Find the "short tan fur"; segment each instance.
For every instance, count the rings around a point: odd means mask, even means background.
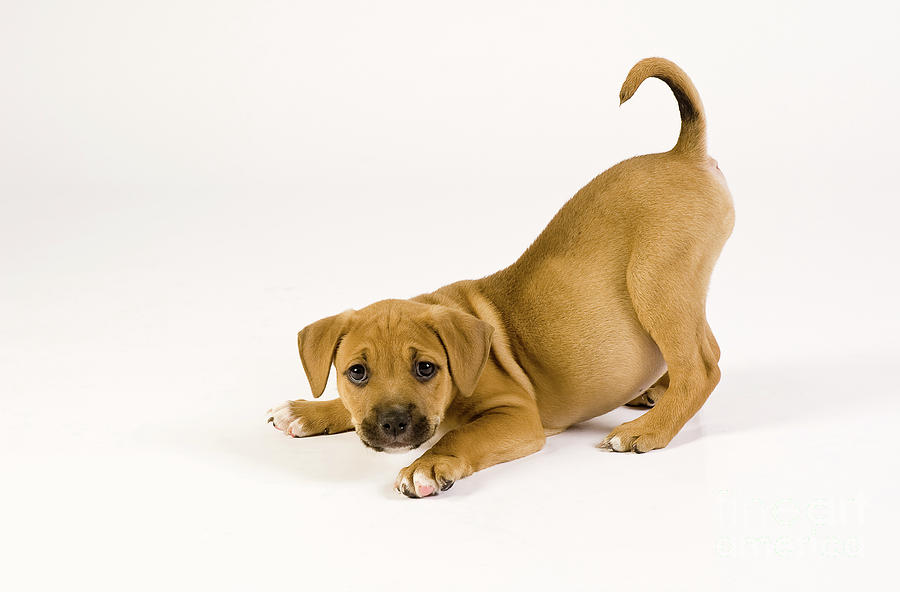
[[[677,100],[683,125],[675,147],[668,152],[635,157],[618,164],[596,177],[567,202],[523,255],[513,265],[485,278],[458,282],[408,300],[388,300],[313,323],[298,334],[301,358],[315,396],[322,394],[330,366],[337,368],[339,400],[322,402],[292,401],[270,410],[270,421],[290,435],[302,436],[356,429],[365,443],[377,449],[418,447],[441,429],[445,435],[397,477],[396,488],[410,497],[426,497],[485,467],[531,454],[542,447],[546,436],[626,404],[650,407],[643,415],[612,430],[600,445],[615,451],[645,452],[666,446],[705,401],[719,381],[719,347],[705,318],[706,297],[711,271],[734,224],[732,199],[717,163],[706,154],[706,119],[695,85],[676,64],[661,58],[648,58],[633,66],[622,86],[619,100],[626,102],[648,76],[668,83]],[[350,380],[356,364],[367,371],[364,385]],[[431,363],[435,374],[423,377]]]

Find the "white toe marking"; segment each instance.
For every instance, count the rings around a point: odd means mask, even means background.
[[[624,448],[620,438],[617,436],[611,439],[609,443],[612,448],[617,451],[624,451]]]
[[[439,488],[433,480],[422,472],[417,470],[413,475],[413,485],[418,496],[420,488],[425,487],[430,487],[433,492],[437,492]],[[431,493],[427,493],[423,495],[431,495]]]
[[[413,486],[409,478],[403,477],[403,472],[401,472],[395,481],[394,486],[395,491],[405,496],[404,489],[408,491],[412,492]]]
[[[305,428],[300,418],[294,420],[289,424],[287,432],[289,435],[297,437],[302,437],[306,435]]]
[[[276,428],[286,432],[290,423],[295,419],[290,408],[290,401],[285,401],[285,402],[276,406],[269,410],[267,421],[272,422]]]

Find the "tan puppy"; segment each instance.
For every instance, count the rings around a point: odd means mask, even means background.
[[[458,282],[409,300],[387,300],[314,322],[297,335],[301,358],[315,398],[323,392],[332,363],[337,368],[339,399],[324,402],[290,401],[271,409],[268,420],[287,434],[296,437],[356,430],[363,443],[377,450],[417,448],[441,429],[446,432],[434,446],[399,474],[394,487],[410,497],[426,497],[483,468],[539,451],[547,436],[628,403],[653,407],[645,414],[614,429],[600,445],[613,450],[643,452],[664,447],[703,404],[719,380],[719,348],[705,318],[705,302],[711,270],[734,224],[732,199],[715,161],[706,155],[706,121],[698,93],[686,74],[671,61],[650,57],[633,66],[622,87],[619,99],[626,102],[648,76],[667,82],[678,102],[683,125],[676,146],[667,153],[638,156],[610,168],[578,192],[559,212],[532,245],[513,265],[485,278]]]

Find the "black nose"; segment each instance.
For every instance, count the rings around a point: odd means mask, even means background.
[[[407,408],[401,407],[390,407],[380,411],[377,415],[377,420],[381,430],[387,435],[396,437],[405,432],[411,423],[411,413]]]

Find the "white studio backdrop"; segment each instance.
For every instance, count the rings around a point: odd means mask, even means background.
[[[893,544],[898,486],[893,424],[899,410],[893,372],[898,366],[897,239],[898,7],[886,2],[627,3],[109,2],[0,2],[0,469],[0,585],[5,589],[77,589],[293,586],[386,589],[399,586],[594,589],[615,586],[708,589],[877,584]],[[415,457],[370,454],[352,435],[288,441],[263,423],[265,409],[284,399],[310,396],[295,350],[295,331],[318,318],[383,298],[413,296],[456,280],[487,275],[513,262],[565,201],[596,174],[629,156],[671,148],[679,126],[676,102],[662,82],[649,80],[627,104],[618,107],[618,88],[633,62],[653,54],[673,59],[691,75],[706,105],[710,154],[718,160],[736,200],[736,227],[714,274],[707,309],[722,348],[724,380],[707,405],[668,449],[641,456],[603,454],[593,448],[609,429],[636,413],[622,409],[552,439],[539,455],[478,474],[436,498],[414,503],[389,493],[396,471]]]

